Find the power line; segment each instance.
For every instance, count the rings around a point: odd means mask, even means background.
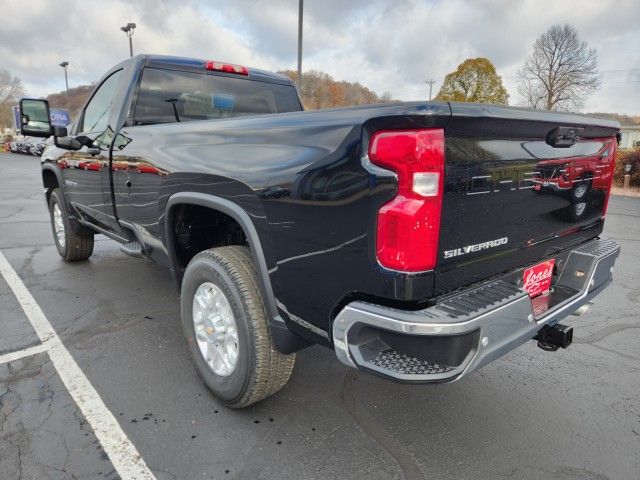
[[[379,89],[382,91],[388,91],[392,92],[397,95],[404,95],[408,94],[417,96],[422,94],[423,90],[421,89],[424,87],[414,86],[402,86],[399,88],[396,86],[393,87],[388,86]],[[602,82],[603,86],[610,85],[622,85],[638,83],[640,82],[640,80],[630,80],[626,81],[621,79],[603,79]],[[426,83],[429,84],[428,80]]]
[[[604,82],[603,81],[602,86],[621,86],[640,83],[640,80],[635,80],[631,81],[624,81],[608,82]]]
[[[601,70],[597,73],[603,74],[616,73],[637,72],[636,71],[640,72],[640,68],[630,68],[626,69],[617,69]],[[502,79],[511,80],[518,80],[521,78],[516,75],[501,75]]]
[[[601,70],[600,73],[606,73],[621,72],[640,71],[640,68],[630,68],[628,69],[617,69],[605,70]]]

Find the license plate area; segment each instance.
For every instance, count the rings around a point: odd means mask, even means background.
[[[550,289],[555,262],[555,259],[550,259],[537,264],[524,270],[523,275],[523,287],[532,299],[539,296]]]

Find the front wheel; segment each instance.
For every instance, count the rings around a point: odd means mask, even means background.
[[[243,408],[274,394],[287,383],[294,366],[295,354],[285,355],[277,351],[271,338],[265,308],[257,280],[256,272],[249,249],[242,246],[225,246],[202,251],[191,260],[185,272],[181,293],[181,309],[182,325],[191,358],[200,377],[213,394],[231,408]]]
[[[581,220],[584,216],[587,210],[588,203],[584,202],[579,202],[575,203],[571,203],[568,208],[568,220],[575,222]]]
[[[88,258],[92,255],[94,246],[94,235],[91,233],[78,233],[74,231],[71,225],[63,194],[59,189],[54,189],[51,194],[49,203],[50,217],[54,240],[57,249],[61,257],[66,261],[73,261],[84,260]]]

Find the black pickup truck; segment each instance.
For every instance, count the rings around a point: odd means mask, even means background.
[[[620,246],[600,237],[607,208],[619,123],[577,115],[488,105],[436,102],[400,103],[304,112],[295,86],[285,76],[227,63],[141,54],[112,68],[101,80],[70,129],[49,125],[48,104],[43,100],[21,100],[22,133],[56,140],[42,155],[42,176],[56,247],[67,262],[91,257],[94,234],[103,234],[119,242],[123,251],[168,266],[181,292],[182,325],[196,370],[213,393],[231,407],[244,407],[277,392],[290,379],[296,351],[316,342],[334,349],[340,362],[393,380],[414,383],[456,381],[532,338],[547,351],[570,345],[573,329],[558,323],[565,315],[582,312],[609,283]]]

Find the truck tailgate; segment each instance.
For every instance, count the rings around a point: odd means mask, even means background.
[[[440,294],[503,272],[551,257],[557,252],[597,236],[602,230],[611,179],[619,125],[615,122],[556,112],[536,111],[486,105],[452,103],[452,119],[445,130],[446,157],[443,206],[436,272],[435,293]]]

